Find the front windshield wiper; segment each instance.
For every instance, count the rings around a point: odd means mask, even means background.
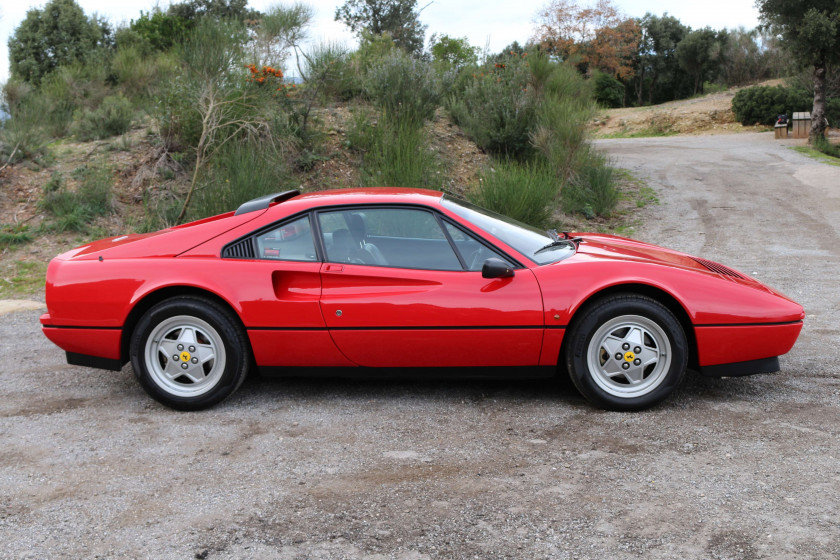
[[[542,247],[533,253],[535,255],[544,252],[559,246],[564,246],[574,248],[578,247],[575,242],[578,238],[572,239],[559,239],[551,242]]]

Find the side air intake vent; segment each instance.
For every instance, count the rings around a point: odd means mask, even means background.
[[[251,259],[255,258],[255,254],[252,241],[249,237],[233,244],[229,245],[222,250],[222,258],[230,258]]]
[[[745,279],[745,276],[730,268],[710,260],[695,257],[691,257],[697,262],[713,272],[723,275],[741,279]]]

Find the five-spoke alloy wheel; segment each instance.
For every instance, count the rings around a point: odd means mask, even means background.
[[[637,410],[651,406],[663,400],[678,386],[685,374],[687,363],[687,342],[683,329],[671,311],[653,299],[638,295],[615,295],[599,301],[582,311],[569,330],[569,341],[566,346],[566,361],[571,379],[582,395],[595,404],[614,410]]]
[[[180,297],[163,301],[150,309],[139,321],[132,336],[130,350],[133,369],[141,385],[153,398],[170,407],[183,410],[201,409],[217,403],[233,393],[245,378],[249,361],[247,341],[237,320],[224,308],[208,300],[192,297]]]

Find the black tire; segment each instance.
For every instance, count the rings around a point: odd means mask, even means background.
[[[670,310],[656,300],[642,295],[622,294],[607,297],[588,306],[576,315],[568,331],[565,358],[571,380],[580,393],[593,404],[606,409],[620,411],[640,410],[655,405],[668,397],[683,380],[687,367],[688,345],[683,328]]]
[[[229,310],[207,299],[190,296],[184,296],[166,300],[154,306],[143,315],[132,333],[130,343],[130,356],[135,375],[143,388],[152,398],[165,405],[178,410],[199,410],[215,405],[235,392],[245,379],[250,361],[250,347],[244,331],[237,319]]]

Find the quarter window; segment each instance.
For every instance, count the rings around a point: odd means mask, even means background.
[[[256,241],[258,253],[257,257],[261,259],[296,261],[317,261],[309,216],[306,216],[279,226],[261,235],[257,236]]]

